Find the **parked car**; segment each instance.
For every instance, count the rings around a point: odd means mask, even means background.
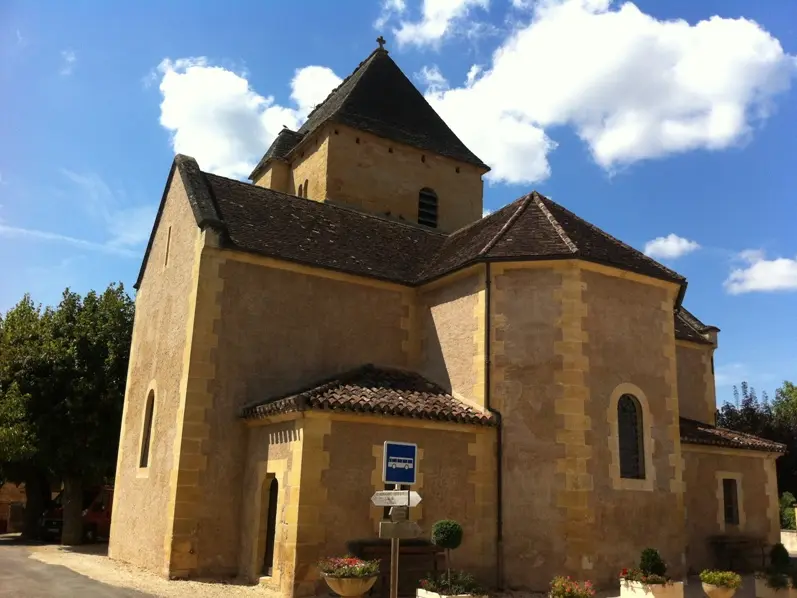
[[[84,490],[82,505],[83,541],[87,543],[95,542],[99,538],[109,538],[113,495],[113,486],[98,486]],[[50,506],[43,514],[40,520],[40,535],[43,540],[48,541],[60,540],[63,524],[63,491],[61,491],[52,502]]]

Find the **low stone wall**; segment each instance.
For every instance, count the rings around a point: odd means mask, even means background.
[[[781,530],[781,543],[783,544],[790,554],[797,554],[797,531],[791,530]]]

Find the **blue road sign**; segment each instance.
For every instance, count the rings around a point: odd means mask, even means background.
[[[411,485],[416,483],[417,445],[406,443],[387,441],[384,443],[383,460],[383,482],[387,484],[404,484]]]

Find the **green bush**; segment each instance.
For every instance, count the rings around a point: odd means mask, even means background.
[[[430,575],[420,581],[420,585],[422,589],[440,594],[449,596],[464,595],[480,595],[486,593],[483,588],[479,585],[471,575],[462,571],[452,571],[447,575]]]
[[[774,572],[787,573],[791,567],[791,560],[788,551],[782,543],[777,543],[772,548],[769,554],[771,567]]]
[[[435,545],[448,550],[452,550],[458,548],[462,542],[463,534],[463,529],[461,525],[455,521],[451,520],[442,520],[437,522],[432,526],[431,537],[431,542]]]
[[[736,589],[740,588],[742,584],[742,580],[740,575],[731,571],[705,570],[700,573],[700,580],[704,583],[712,585],[719,586],[731,589]]]
[[[647,548],[642,551],[639,566],[639,568],[644,574],[665,577],[666,575],[667,567],[657,550],[651,548]]]
[[[797,529],[797,525],[795,525],[795,511],[793,506],[797,501],[792,493],[788,492],[784,492],[781,496],[779,501],[780,507],[781,529],[792,530]]]

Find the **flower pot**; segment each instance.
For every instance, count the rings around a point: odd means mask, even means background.
[[[755,598],[797,598],[797,589],[792,588],[790,583],[786,588],[777,589],[770,587],[767,583],[765,578],[760,578],[756,577],[754,581],[755,583]]]
[[[441,594],[418,588],[416,592],[416,598],[489,598],[485,595],[475,595],[469,594],[455,595]]]
[[[702,586],[703,590],[708,597],[709,598],[731,598],[736,593],[736,589],[722,586],[719,586],[702,582]]]
[[[665,584],[645,584],[640,582],[621,579],[621,598],[683,598],[683,582],[673,582]]]
[[[362,596],[371,589],[377,579],[377,576],[362,578],[350,578],[334,577],[323,575],[324,578],[331,589],[340,596],[348,598],[357,598]]]

